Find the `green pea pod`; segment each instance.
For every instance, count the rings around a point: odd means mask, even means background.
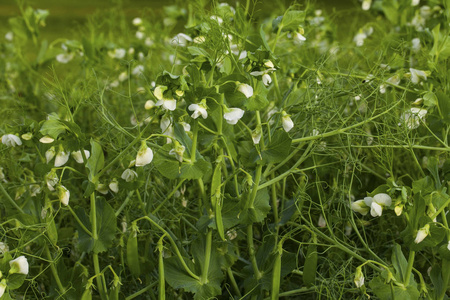
[[[316,243],[317,243],[316,237],[314,235],[312,244],[309,245],[308,248],[303,271],[303,281],[305,285],[310,286],[308,285],[312,285],[315,283],[317,264],[318,258],[317,247]]]
[[[134,277],[139,277],[140,273],[141,273],[140,268],[139,256],[138,251],[137,230],[138,229],[134,229],[130,234],[127,241],[127,263],[129,268],[131,272]]]
[[[159,240],[157,244],[157,245],[159,252],[159,265],[158,263],[159,276],[158,281],[159,279],[159,300],[165,300],[165,277],[164,268],[163,249],[163,242],[164,234]]]
[[[217,188],[216,196],[215,196],[217,200],[215,207],[215,218],[217,230],[222,240],[225,240],[224,231],[223,221],[222,216],[222,199],[221,194],[220,187]]]
[[[221,165],[222,164],[218,163],[215,168],[214,171],[211,184],[211,205],[214,210],[217,202],[217,198],[216,196],[218,188],[220,188],[221,184]]]
[[[271,298],[272,300],[279,299],[280,286],[281,278],[281,259],[283,250],[282,247],[282,242],[280,241],[277,248],[275,261],[272,273],[272,291]]]
[[[119,296],[120,286],[115,286],[117,287],[112,287],[110,291],[109,298],[109,300],[119,300]]]
[[[58,240],[58,234],[56,226],[54,220],[53,216],[52,218],[48,220],[47,225],[47,235],[52,243],[56,245],[56,244]]]

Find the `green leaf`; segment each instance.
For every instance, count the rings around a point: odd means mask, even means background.
[[[397,280],[401,281],[399,282],[404,282],[407,275],[406,273],[408,265],[408,263],[402,252],[401,247],[400,245],[396,244],[395,244],[393,249],[392,256],[391,260],[395,270],[396,270]],[[410,277],[413,278],[413,276]]]
[[[281,27],[281,31],[295,31],[304,23],[306,14],[305,11],[295,10],[289,10],[282,16],[277,17],[272,23],[272,28],[275,33],[277,31],[279,27]]]
[[[165,177],[169,179],[175,179],[179,177],[180,171],[180,163],[176,159],[174,155],[170,155],[169,153],[173,146],[170,144],[166,144],[157,151],[156,152],[153,161],[153,163],[158,171]]]
[[[53,138],[53,139],[57,139],[59,135],[66,132],[67,128],[63,123],[58,120],[54,119],[50,119],[45,121],[41,127],[40,132],[41,134],[49,136]]]
[[[91,146],[91,155],[88,160],[86,166],[89,170],[89,179],[92,183],[96,184],[98,180],[96,177],[99,171],[103,168],[104,164],[104,156],[102,148],[100,144],[92,139],[91,140],[90,142]]]
[[[402,299],[403,300],[415,300],[419,299],[420,295],[416,285],[409,285],[404,288],[389,283],[385,283],[383,279],[379,276],[369,281],[369,285],[375,294],[379,299],[388,300]]]
[[[428,176],[427,176],[423,178],[415,181],[412,184],[412,189],[414,194],[420,194],[423,196],[428,194],[434,191],[435,189],[433,180]]]
[[[116,228],[116,217],[113,209],[103,197],[96,200],[96,213],[97,225],[98,239],[94,240],[89,234],[84,231],[77,222],[77,228],[79,236],[78,248],[82,251],[100,253],[109,249],[113,244]],[[85,227],[92,232],[92,228],[91,223],[84,209],[78,206],[75,212]]]
[[[202,158],[195,160],[195,163],[182,163],[181,165],[181,169],[180,178],[189,179],[198,179],[203,177],[207,172],[211,170],[211,164]]]
[[[266,108],[268,106],[269,102],[267,98],[268,90],[261,81],[258,81],[258,83],[255,88],[253,97],[250,97],[247,101],[246,106],[248,110],[256,111],[257,110],[262,110]]]
[[[430,55],[434,57],[438,57],[437,61],[442,61],[446,59],[450,56],[450,36],[442,34],[440,31],[440,24],[439,24],[433,28],[432,33],[434,42],[433,43],[433,47],[430,51]]]
[[[450,124],[450,97],[445,93],[441,91],[437,91],[436,94],[438,101],[438,105],[440,114],[443,119],[444,122],[448,124]]]
[[[253,207],[248,207],[248,197],[250,197],[250,193],[246,194],[247,195],[242,195],[242,199],[240,204],[241,208],[241,212],[238,216],[241,224],[246,225],[254,223],[259,223],[263,221],[266,217],[270,210],[270,203],[269,205],[270,198],[266,188],[265,188],[258,191],[255,198]]]
[[[9,274],[8,277],[7,285],[10,290],[12,290],[17,289],[21,287],[25,280],[27,275],[15,273],[13,274]]]
[[[383,0],[382,4],[381,5],[383,12],[388,20],[394,25],[397,25],[399,16],[398,11],[399,13],[399,6],[397,0]]]
[[[292,140],[289,136],[285,131],[280,129],[274,133],[270,142],[267,146],[265,150],[261,154],[263,159],[267,160],[267,162],[274,163],[280,162],[286,158],[289,154]]]
[[[427,92],[427,93],[423,95],[424,103],[425,106],[429,107],[433,107],[438,105],[438,100],[436,96],[433,92]]]

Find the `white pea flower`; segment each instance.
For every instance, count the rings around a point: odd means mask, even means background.
[[[118,77],[119,82],[122,82],[128,79],[129,77],[127,72],[125,71],[121,73],[120,73]]]
[[[72,53],[61,53],[56,56],[56,59],[59,63],[66,64],[71,61],[74,57],[74,54]]]
[[[144,66],[142,65],[137,65],[131,72],[131,74],[136,76],[142,74],[144,71]]]
[[[450,241],[449,239],[447,248],[450,252]]]
[[[189,105],[188,109],[191,111],[194,111],[194,113],[190,116],[194,119],[196,119],[201,115],[205,120],[208,116],[206,102],[206,100],[204,99],[198,104],[193,104]]]
[[[50,191],[54,191],[54,186],[59,182],[59,178],[58,177],[55,170],[53,168],[50,172],[45,175],[45,178],[47,186]]]
[[[147,110],[151,110],[156,105],[154,101],[150,100],[147,100],[145,104],[145,109]]]
[[[353,40],[358,48],[359,47],[360,47],[364,45],[364,41],[367,37],[367,36],[364,32],[360,32],[356,34]]]
[[[268,74],[264,74],[262,77],[263,84],[266,86],[270,85],[270,84],[272,81],[271,76]]]
[[[48,136],[43,136],[45,137],[42,137],[39,141],[42,143],[46,144],[53,143],[54,141],[54,139]]]
[[[253,96],[253,89],[250,85],[243,83],[239,83],[237,87],[237,90],[242,93],[247,97],[245,98],[251,98],[249,97]]]
[[[137,167],[144,166],[148,164],[152,161],[153,157],[153,152],[147,145],[145,141],[142,141],[141,146],[136,157],[136,161],[135,166]]]
[[[326,221],[322,214],[321,214],[318,221],[318,226],[322,228],[326,227]]]
[[[412,6],[416,6],[419,5],[420,1],[421,0],[412,0],[411,3]]]
[[[174,148],[170,150],[169,155],[175,155],[177,159],[179,162],[183,162],[183,157],[185,150],[185,146],[184,146],[180,144],[176,141],[175,142],[175,146]]]
[[[351,203],[351,207],[353,211],[358,212],[363,215],[366,215],[369,211],[369,206],[367,206],[364,200],[358,200]]]
[[[234,125],[242,118],[244,114],[244,110],[243,110],[239,108],[229,108],[224,114],[224,118],[227,122],[229,124]]]
[[[167,89],[167,87],[165,86],[156,86],[154,90],[154,94],[157,99],[160,100],[164,98],[163,94]]]
[[[293,37],[294,42],[298,44],[299,44],[306,40],[306,38],[302,33],[298,32],[296,32]]]
[[[55,147],[53,146],[45,152],[45,155],[47,164],[53,159],[56,154]]]
[[[10,266],[10,268],[9,273],[12,274],[17,273],[27,275],[29,271],[29,266],[27,260],[25,256],[19,256],[19,257],[9,262]]]
[[[118,193],[119,189],[118,182],[116,178],[115,178],[110,182],[109,186],[110,190],[115,193]]]
[[[171,44],[174,46],[177,46],[186,47],[188,42],[192,42],[192,38],[189,36],[183,33],[179,33],[171,40]]]
[[[127,169],[122,173],[121,178],[127,182],[130,182],[134,180],[134,179],[138,177],[137,173],[134,171],[130,169]]]
[[[346,236],[350,236],[351,234],[353,229],[350,223],[346,223],[344,230],[345,230],[345,234]]]
[[[397,74],[395,74],[395,75],[391,77],[386,80],[387,83],[393,85],[397,85],[399,84],[401,80],[399,75]]]
[[[372,2],[372,0],[363,0],[362,7],[362,9],[366,11],[370,9]]]
[[[3,253],[9,252],[9,247],[6,243],[0,242],[0,254],[5,254]]]
[[[417,244],[421,242],[429,235],[430,231],[430,226],[431,225],[427,224],[425,226],[418,230],[416,237],[414,241]]]
[[[216,21],[220,26],[223,22],[223,19],[221,17],[214,15],[210,17],[210,19]]]
[[[12,31],[10,31],[5,34],[5,39],[8,41],[12,41],[14,37],[14,35]]]
[[[0,283],[0,297],[2,297],[5,292],[7,285],[6,280],[4,279],[2,279]]]
[[[272,61],[269,60],[265,62],[264,65],[266,68],[270,69],[274,69],[275,67]]]
[[[359,288],[363,286],[364,284],[364,275],[363,275],[361,267],[358,267],[356,270],[354,281],[355,285]]]
[[[132,24],[135,26],[141,26],[143,22],[141,18],[137,17],[132,20]]]
[[[400,216],[402,214],[403,210],[403,206],[399,205],[397,205],[394,209],[395,214],[398,216]]]
[[[54,166],[56,167],[60,167],[64,165],[68,160],[70,155],[70,152],[64,150],[62,146],[60,144],[58,152],[56,156]]]
[[[420,40],[420,38],[415,38],[411,40],[412,45],[412,49],[415,53],[416,52],[420,51],[421,47]]]
[[[155,105],[157,106],[161,106],[165,109],[167,110],[174,111],[176,108],[176,100],[174,99],[160,99],[162,100],[158,100]]]
[[[184,122],[180,122],[180,125],[182,125],[185,132],[189,132],[191,129],[191,125],[188,123]]]
[[[412,83],[417,84],[419,83],[421,79],[426,80],[427,80],[427,72],[424,71],[411,68],[410,67],[410,71],[411,81]]]
[[[111,51],[108,51],[108,56],[112,58],[119,59],[120,59],[124,58],[126,54],[126,50],[122,48],[117,48]]]
[[[15,147],[17,144],[18,146],[22,145],[22,143],[21,139],[17,136],[13,134],[7,134],[2,136],[2,143],[8,147]]]
[[[84,163],[83,157],[81,151],[82,150],[78,150],[71,153],[73,158],[74,158],[77,163]],[[87,150],[83,150],[86,158],[87,160],[90,156],[90,152]]]
[[[69,202],[70,196],[70,192],[67,188],[62,185],[59,185],[57,188],[58,196],[61,203],[62,204],[65,206],[67,206]]]
[[[401,121],[398,125],[400,126],[405,123],[409,130],[410,129],[415,129],[419,127],[420,125],[420,121],[424,121],[424,119],[427,113],[427,110],[414,107],[412,108],[401,115],[400,120]]]
[[[365,197],[364,200],[365,204],[371,208],[371,215],[374,217],[381,216],[382,214],[383,207],[391,205],[392,201],[391,197],[387,194],[383,193],[378,193],[380,194],[377,194],[373,197]]]
[[[285,132],[289,132],[294,126],[294,124],[292,120],[288,114],[284,111],[282,113],[282,125]]]
[[[145,37],[145,33],[141,31],[137,31],[135,35],[137,39],[141,40]]]

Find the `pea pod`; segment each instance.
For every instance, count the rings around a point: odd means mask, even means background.
[[[135,277],[137,277],[141,274],[139,258],[138,247],[137,234],[138,230],[137,226],[133,223],[132,228],[132,229],[127,241],[127,263],[132,275]]]
[[[159,240],[157,244],[157,246],[159,253],[159,262],[158,266],[159,276],[158,281],[159,279],[159,300],[165,300],[165,276],[164,269],[163,250],[163,239],[165,235],[163,235]]]
[[[92,284],[92,280],[90,279],[89,279],[85,290],[82,295],[81,300],[92,300],[92,287],[91,289]]]
[[[222,216],[222,206],[221,183],[221,165],[222,164],[218,163],[215,168],[213,175],[211,186],[211,205],[215,215],[215,221],[218,233],[222,240],[225,240],[224,230]]]
[[[315,282],[317,266],[318,257],[317,248],[317,241],[316,236],[313,236],[312,241],[312,242],[308,247],[308,248],[303,271],[303,280],[304,284],[308,286],[314,284]]]

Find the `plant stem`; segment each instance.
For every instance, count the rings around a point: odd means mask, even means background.
[[[1,182],[0,183],[0,189],[6,198],[20,213],[24,214],[24,212],[18,205],[11,197],[7,192],[3,186]]]
[[[410,251],[409,254],[408,260],[408,264],[405,276],[404,285],[407,286],[409,285],[410,278],[412,271],[413,266],[415,257],[415,251]]]
[[[74,212],[70,206],[67,206],[69,210],[77,222],[80,226],[88,235],[92,237],[92,232],[88,230],[78,217],[75,212]]]
[[[91,208],[90,215],[90,219],[92,227],[92,237],[94,240],[94,244],[97,242],[98,238],[97,228],[96,209],[96,203],[95,192],[93,192],[90,196],[90,204]],[[100,271],[98,255],[94,249],[93,256],[94,271],[96,275],[96,279],[98,290],[100,294],[101,299],[106,299],[106,295],[104,289],[100,273]]]
[[[258,268],[258,267],[255,254],[255,250],[253,240],[253,225],[251,224],[247,226],[247,243],[249,248],[249,252],[250,258],[255,276],[257,281],[259,281],[261,279],[262,275]]]
[[[154,287],[158,282],[156,281],[152,283],[144,288],[133,294],[125,298],[125,300],[131,300],[136,298],[147,291]]]
[[[59,289],[62,295],[66,293],[66,291],[60,280],[57,269],[55,265],[56,261],[54,261],[47,244],[45,244],[44,249],[46,255],[48,260],[50,261],[50,267],[52,274]]]
[[[198,121],[196,120],[194,121],[193,130],[193,135],[191,153],[191,164],[194,164],[196,161],[197,142],[198,134]]]
[[[208,275],[210,263],[211,254],[212,242],[212,229],[210,228],[209,227],[208,232],[206,237],[205,254],[205,258],[203,266],[202,275],[201,273],[200,283],[203,284],[207,284],[208,282]]]
[[[133,190],[128,193],[126,198],[123,202],[119,208],[115,213],[115,215],[116,217],[120,215],[121,211],[125,208],[131,199],[131,198],[135,191]]]
[[[227,268],[227,273],[231,282],[231,284],[235,291],[237,295],[237,296],[241,298],[242,296],[240,292],[239,288],[237,284],[232,271],[231,268]]]

